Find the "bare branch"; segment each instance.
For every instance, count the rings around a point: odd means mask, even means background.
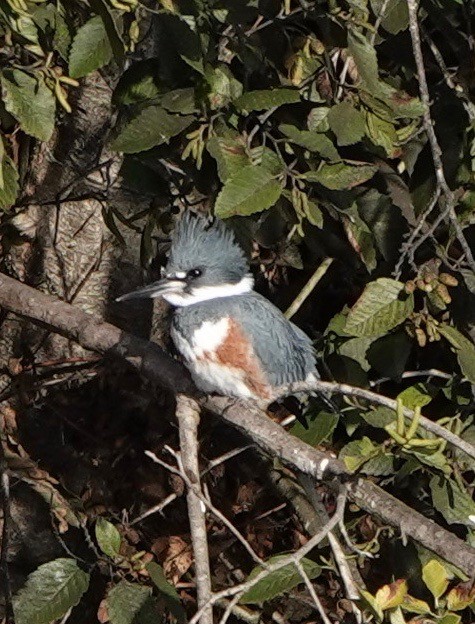
[[[206,397],[201,401],[204,406],[240,431],[273,457],[278,457],[290,467],[318,479],[324,475],[337,477],[337,480],[352,479],[349,495],[354,502],[369,513],[378,515],[385,522],[401,530],[407,535],[469,575],[473,574],[475,567],[475,550],[451,533],[399,501],[370,481],[350,475],[343,464],[329,453],[321,452],[287,433],[280,426],[273,422],[254,403],[234,400],[224,397]],[[115,327],[70,305],[35,290],[5,275],[0,275],[0,306],[49,329],[78,342],[83,346],[100,353],[107,352],[126,359],[145,376],[157,385],[183,392],[188,388],[191,395],[197,395],[187,373],[182,366],[154,344],[139,339],[122,332]],[[394,409],[395,401],[366,390],[345,385],[319,382],[309,385],[302,384],[288,391],[318,390],[356,396]],[[475,449],[435,423],[423,421],[429,431],[429,423],[434,435],[440,435],[441,428],[444,438],[473,457]],[[410,418],[412,414],[408,409],[407,414]]]
[[[449,220],[456,233],[457,238],[465,254],[466,259],[472,270],[475,272],[475,260],[473,256],[472,251],[464,235],[455,210],[456,200],[454,194],[448,185],[445,177],[441,155],[441,150],[435,132],[433,123],[430,112],[430,100],[423,59],[417,13],[418,4],[417,0],[407,0],[409,13],[409,26],[412,42],[413,51],[417,69],[420,96],[424,105],[423,122],[430,144],[436,177],[437,183],[443,194],[446,202],[446,208]]]
[[[200,408],[195,399],[179,394],[177,398],[176,414],[179,425],[179,436],[183,471],[182,478],[185,474],[188,481],[192,483],[194,487],[189,487],[187,494],[187,503],[190,528],[195,564],[198,608],[202,608],[201,624],[213,624],[213,614],[211,605],[207,608],[212,594],[211,581],[211,575],[207,537],[205,509],[197,493],[201,491],[198,452],[198,429]]]

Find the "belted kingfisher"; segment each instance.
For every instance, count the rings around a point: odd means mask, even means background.
[[[286,318],[279,309],[261,295],[253,291],[254,281],[243,251],[228,228],[218,219],[213,220],[186,212],[176,227],[166,268],[162,272],[162,279],[143,288],[119,297],[118,302],[132,299],[162,297],[174,307],[171,325],[171,337],[190,372],[197,387],[205,393],[215,393],[240,398],[251,398],[267,404],[275,400],[275,388],[292,382],[319,379],[312,342],[306,334]]]

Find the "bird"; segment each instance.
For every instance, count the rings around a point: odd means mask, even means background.
[[[292,383],[319,379],[315,353],[310,338],[265,297],[254,291],[254,280],[245,254],[232,232],[223,221],[217,218],[187,211],[175,227],[167,263],[160,280],[118,297],[117,301],[161,297],[172,306],[170,336],[189,371],[197,388],[207,394],[217,394],[240,399],[252,399],[266,405],[274,401],[279,387]]]

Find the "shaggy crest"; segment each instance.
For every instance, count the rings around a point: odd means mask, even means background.
[[[233,283],[238,282],[250,271],[244,252],[236,240],[232,231],[219,219],[213,219],[187,212],[181,219],[176,228],[173,239],[167,268],[167,272],[188,271],[196,268],[205,269],[202,281],[213,283]]]

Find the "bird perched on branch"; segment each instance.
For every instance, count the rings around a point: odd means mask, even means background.
[[[206,393],[215,393],[240,398],[250,398],[269,404],[275,397],[275,389],[282,385],[300,381],[311,381],[319,378],[312,344],[308,336],[286,318],[270,301],[253,291],[254,281],[243,251],[230,231],[221,220],[186,213],[176,227],[167,265],[162,274],[162,279],[143,288],[119,297],[118,302],[134,299],[162,297],[174,307],[171,325],[171,337],[199,389]]]

